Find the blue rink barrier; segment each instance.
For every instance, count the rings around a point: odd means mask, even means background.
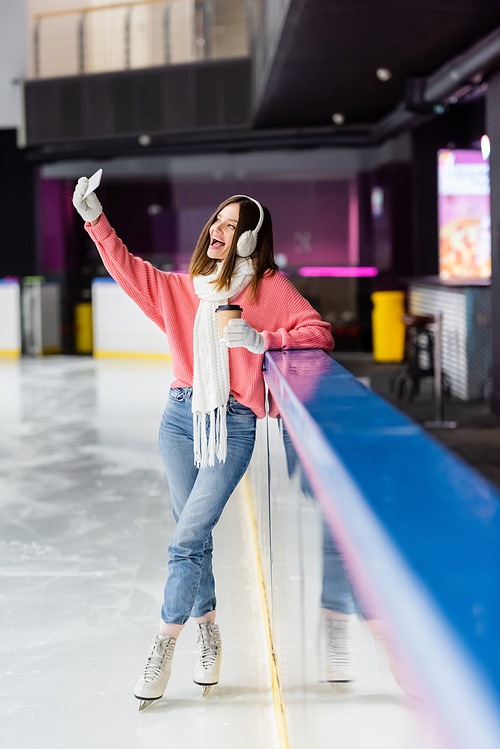
[[[427,702],[454,746],[463,749],[498,749],[500,745],[500,650],[498,633],[500,616],[500,495],[487,481],[427,434],[422,428],[365,387],[328,355],[318,350],[269,351],[265,358],[266,381],[336,540],[352,561],[355,585],[368,606],[383,613],[397,646],[421,688],[421,696]]]

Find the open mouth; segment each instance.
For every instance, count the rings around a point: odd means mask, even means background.
[[[214,237],[211,242],[210,246],[215,249],[219,249],[225,246],[225,242],[222,241]]]

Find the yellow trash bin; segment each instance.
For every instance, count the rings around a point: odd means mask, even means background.
[[[92,311],[92,303],[80,303],[75,305],[75,348],[78,353],[92,353],[93,349]]]
[[[380,362],[399,362],[404,359],[405,343],[405,326],[401,319],[405,311],[404,305],[405,293],[401,291],[380,291],[372,294],[371,298],[374,306],[372,312],[372,327],[374,360]]]

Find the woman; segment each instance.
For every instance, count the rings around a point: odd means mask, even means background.
[[[168,402],[160,427],[160,449],[167,476],[176,528],[169,550],[170,560],[159,631],[155,638],[143,672],[133,691],[142,708],[162,697],[169,679],[176,640],[190,615],[197,624],[200,653],[193,679],[207,690],[219,681],[222,650],[219,628],[215,623],[216,608],[215,585],[212,569],[212,532],[228,500],[247,469],[254,448],[256,420],[266,415],[262,362],[265,350],[293,348],[334,348],[330,327],[280,272],[274,261],[271,215],[255,199],[240,195],[225,200],[205,225],[192,256],[189,275],[163,272],[129,253],[107,221],[95,193],[83,199],[89,179],[80,178],[73,196],[74,207],[86,221],[85,227],[96,244],[107,270],[123,289],[168,336],[175,378],[170,388]],[[231,319],[220,339],[215,309],[230,302],[243,307],[242,319]],[[270,416],[278,415],[275,406],[271,404]]]

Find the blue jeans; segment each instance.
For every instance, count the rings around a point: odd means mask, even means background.
[[[173,514],[176,522],[175,534],[169,549],[169,576],[166,583],[161,617],[165,623],[184,624],[190,616],[200,617],[216,608],[215,583],[212,568],[212,531],[217,523],[228,500],[246,471],[254,449],[256,426],[256,415],[230,395],[227,412],[227,457],[223,464],[216,459],[214,467],[196,468],[194,464],[193,439],[192,388],[170,388],[168,403],[160,425],[159,444],[169,486]]]

